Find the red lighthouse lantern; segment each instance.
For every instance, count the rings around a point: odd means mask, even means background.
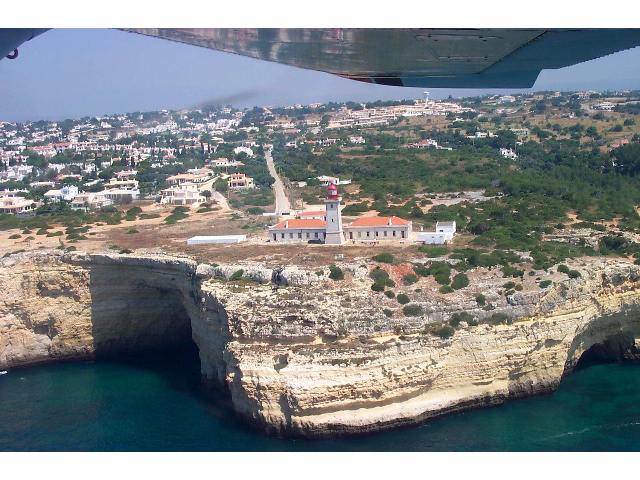
[[[338,197],[338,190],[336,184],[332,183],[330,183],[327,188],[327,197],[330,199],[337,199]]]

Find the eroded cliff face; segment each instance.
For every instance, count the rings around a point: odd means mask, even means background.
[[[193,339],[199,349],[203,379],[226,384],[237,412],[268,430],[310,436],[371,431],[417,422],[446,412],[500,403],[504,400],[553,390],[587,350],[596,345],[620,356],[636,351],[640,333],[640,268],[623,260],[597,260],[584,269],[582,278],[563,282],[543,291],[516,294],[497,306],[515,319],[512,324],[494,325],[481,321],[491,313],[462,298],[446,303],[417,288],[412,302],[423,306],[422,316],[405,317],[395,300],[371,292],[365,264],[342,266],[348,273],[347,281],[329,281],[327,273],[293,267],[276,271],[254,264],[213,266],[199,265],[189,259],[161,256],[59,254],[48,252],[15,255],[0,261],[0,369],[58,359],[87,358],[96,354],[172,346]],[[425,325],[443,320],[456,311],[472,311],[481,324],[472,327],[463,322],[452,337],[444,339],[425,331]],[[244,281],[227,280],[241,267]]]

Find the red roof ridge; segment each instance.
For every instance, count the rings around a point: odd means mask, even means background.
[[[395,216],[386,217],[380,216],[366,216],[358,218],[349,224],[349,226],[357,227],[372,226],[397,226],[408,225],[410,222],[399,217]]]
[[[282,221],[270,228],[275,229],[280,229],[303,228],[326,228],[326,223],[324,220],[316,219],[287,219],[289,220]]]

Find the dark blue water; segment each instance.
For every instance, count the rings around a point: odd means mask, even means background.
[[[590,366],[571,375],[554,394],[510,402],[500,407],[472,411],[435,420],[421,426],[365,436],[314,441],[268,437],[250,428],[234,416],[223,394],[217,397],[204,392],[199,385],[198,362],[191,354],[184,353],[114,361],[60,364],[13,371],[0,377],[0,450],[143,451],[283,451],[313,450],[346,451],[602,451],[640,451],[640,367],[636,365],[608,364]]]

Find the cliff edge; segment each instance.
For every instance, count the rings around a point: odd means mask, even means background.
[[[414,423],[452,411],[501,403],[508,399],[553,391],[587,351],[617,358],[637,356],[640,333],[640,267],[624,259],[590,259],[581,269],[581,277],[557,282],[549,288],[492,296],[491,285],[476,286],[487,293],[491,308],[479,306],[472,292],[435,296],[424,279],[409,287],[398,287],[411,296],[412,309],[404,309],[395,298],[371,291],[370,264],[364,261],[341,265],[345,279],[331,281],[328,269],[310,271],[294,266],[276,270],[249,262],[233,265],[204,265],[187,258],[159,255],[88,254],[41,251],[13,255],[0,260],[0,369],[128,351],[170,347],[194,341],[199,350],[203,380],[227,386],[236,412],[269,431],[311,436],[366,432]],[[460,312],[468,313],[448,331],[441,326]]]

